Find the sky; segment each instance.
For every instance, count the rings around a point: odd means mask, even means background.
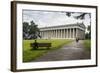
[[[38,26],[39,27],[47,27],[52,26],[63,25],[72,24],[79,23],[83,22],[86,27],[89,25],[90,25],[90,20],[89,15],[85,15],[85,19],[83,20],[73,18],[73,16],[76,16],[81,14],[79,12],[75,12],[74,15],[73,13],[71,17],[66,16],[66,12],[56,11],[41,11],[37,10],[39,11],[31,10],[23,10],[23,14],[22,12],[23,16],[23,22],[27,22],[31,23],[29,22],[33,20]]]

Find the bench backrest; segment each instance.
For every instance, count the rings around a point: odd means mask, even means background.
[[[51,43],[37,43],[38,47],[51,47]],[[35,43],[31,43],[31,47],[35,46]]]

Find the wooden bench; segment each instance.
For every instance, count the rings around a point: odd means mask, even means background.
[[[37,49],[39,47],[47,47],[49,49],[51,47],[51,43],[31,43],[30,46],[35,49]]]

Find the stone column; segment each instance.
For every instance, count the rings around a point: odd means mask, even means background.
[[[51,30],[49,30],[49,37],[51,40]]]
[[[48,35],[49,40],[50,38],[50,30],[47,32],[49,32]]]
[[[49,29],[47,32],[47,37],[49,40]]]
[[[61,30],[59,28],[59,39],[61,35],[60,32]]]
[[[59,29],[59,39],[61,36],[61,29]]]
[[[46,31],[46,36],[48,40],[48,31]]]
[[[55,29],[54,31],[54,34],[53,35],[55,39]]]
[[[65,38],[65,30],[64,28],[63,38]]]
[[[59,33],[60,31],[60,36],[59,36],[61,39],[61,28],[60,30]]]
[[[62,33],[61,38],[63,38],[63,28],[61,31],[62,31],[61,35]]]
[[[60,33],[61,31],[59,28],[59,39],[61,35]]]
[[[68,34],[69,36],[68,32],[68,28],[66,31],[66,36],[68,40]]]
[[[53,30],[50,30],[50,39],[52,39],[52,34],[51,31]]]
[[[57,39],[57,35],[58,33],[56,28],[56,30],[56,37]]]
[[[52,39],[53,37],[53,29],[52,31]]]
[[[63,38],[65,38],[65,34],[63,33],[65,33],[65,29],[63,29],[62,39]]]
[[[68,39],[70,35],[69,32],[69,28],[68,30]]]
[[[78,34],[80,39],[81,35],[81,30],[79,28],[78,31],[79,33]]]
[[[61,30],[61,39],[62,37],[62,28]]]
[[[52,32],[53,34],[52,35],[54,39],[54,30]]]
[[[55,34],[54,38],[56,38],[56,30],[54,30],[54,36]]]
[[[44,39],[45,37],[45,30],[44,32]]]
[[[65,39],[66,37],[66,28],[65,30]]]
[[[75,38],[75,31],[73,27],[73,38]]]
[[[59,34],[59,30],[58,28],[58,33],[57,37],[59,38],[60,32]]]
[[[66,30],[66,39],[67,37],[67,28]]]
[[[54,33],[54,29],[53,32],[53,39],[55,37]]]
[[[45,31],[43,33],[44,35],[44,39],[45,37]]]
[[[76,37],[76,27],[75,29],[75,39]]]
[[[47,40],[47,31],[45,31],[45,36]]]
[[[51,30],[51,38],[53,38],[53,30]]]
[[[45,37],[45,30],[44,32],[44,39]]]
[[[45,31],[45,34],[47,40],[47,31]]]
[[[62,38],[64,38],[64,29],[62,29]]]
[[[55,28],[55,39],[56,37],[57,32]]]
[[[42,30],[42,39],[44,36],[44,32]]]
[[[43,31],[41,31],[41,36],[43,39]]]
[[[50,31],[48,29],[48,39],[50,39]]]
[[[82,34],[81,30],[78,31],[80,31],[79,35],[80,33],[80,38],[82,38],[81,34],[82,36]]]
[[[56,38],[56,31],[54,29],[54,38]]]
[[[53,30],[51,30],[52,37],[53,39]]]
[[[47,31],[45,31],[45,36],[47,40]]]
[[[76,28],[76,39],[78,36],[78,28]]]
[[[71,27],[70,29],[70,39],[71,37]]]
[[[52,40],[52,30],[50,32],[51,34],[50,35]]]

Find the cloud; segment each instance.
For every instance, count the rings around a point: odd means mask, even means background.
[[[62,25],[73,24],[78,22],[84,22],[86,26],[90,24],[90,19],[87,15],[86,18],[84,21],[83,20],[79,20],[78,18],[78,20],[74,18],[71,16],[72,17],[67,17],[65,12],[61,12],[47,11],[41,11],[27,10],[23,10],[23,23],[24,21],[29,22],[33,20],[36,24],[38,24],[39,27],[44,27],[51,26]],[[79,13],[75,13],[77,14],[74,14],[74,16],[77,15],[79,15]]]

